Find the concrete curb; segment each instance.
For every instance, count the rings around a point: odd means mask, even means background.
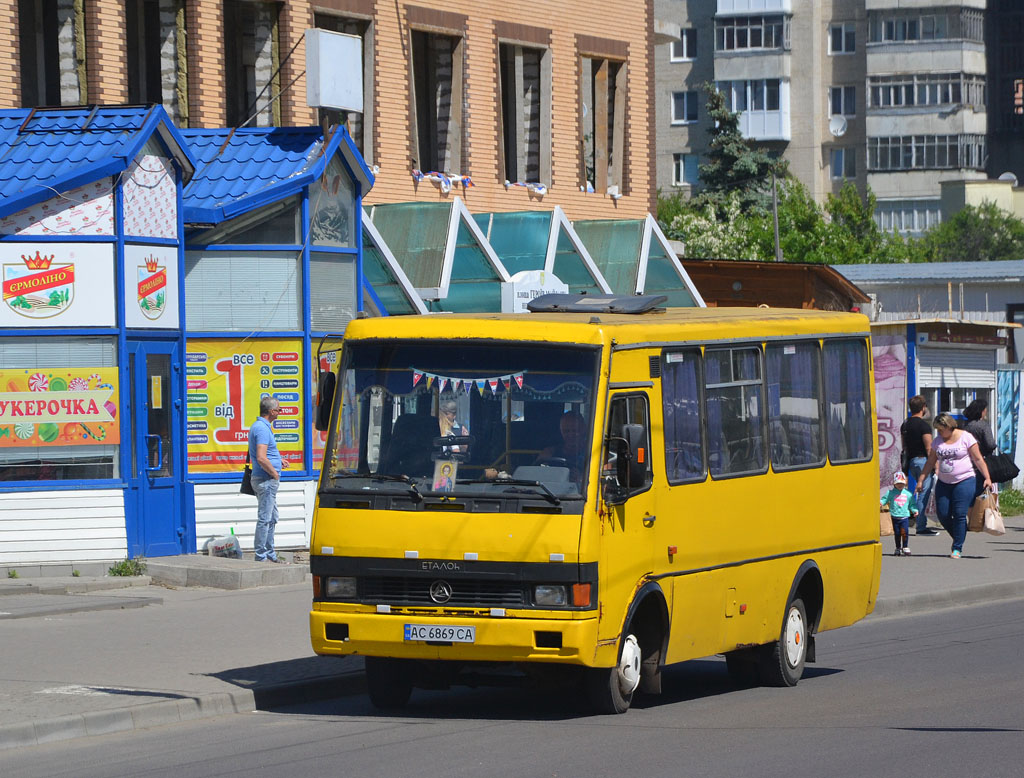
[[[953,589],[914,594],[900,595],[879,599],[872,614],[868,618],[875,617],[882,618],[894,616],[905,616],[980,603],[994,602],[1003,600],[1024,598],[1024,580],[982,584]]]
[[[0,726],[0,750],[46,744],[80,738],[162,726],[238,713],[246,713],[302,703],[362,694],[365,690],[365,679],[361,670],[283,684],[274,684],[229,692],[209,694],[106,710]]]
[[[80,594],[98,591],[105,591],[136,587],[145,587],[151,585],[153,579],[149,576],[69,577],[45,577],[10,579],[0,581],[0,596],[9,595],[38,594]]]

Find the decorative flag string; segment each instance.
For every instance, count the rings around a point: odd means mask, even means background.
[[[519,389],[523,388],[525,371],[497,376],[475,377],[468,378],[446,376],[432,373],[428,371],[412,368],[412,387],[417,386],[422,380],[428,388],[432,388],[435,382],[439,385],[439,391],[443,392],[450,385],[453,392],[457,392],[461,389],[468,393],[475,387],[482,396],[487,388],[495,395],[503,389],[510,392],[513,382]]]

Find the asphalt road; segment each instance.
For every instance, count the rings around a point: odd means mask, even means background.
[[[0,753],[2,778],[254,776],[506,776],[547,778],[573,776],[829,777],[1021,778],[1024,766],[1024,600],[911,616],[872,620],[818,637],[818,665],[809,665],[802,681],[793,689],[742,689],[732,684],[720,659],[697,660],[672,669],[665,679],[665,695],[619,716],[591,717],[565,692],[543,694],[523,689],[464,689],[414,692],[409,709],[399,716],[377,714],[363,696],[312,704]]]

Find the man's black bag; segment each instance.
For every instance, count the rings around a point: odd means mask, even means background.
[[[240,493],[255,496],[255,491],[251,482],[252,472],[249,455],[247,454],[246,462],[240,487]]]
[[[987,465],[992,483],[1005,483],[1013,480],[1021,472],[1009,454],[996,452],[983,458]]]

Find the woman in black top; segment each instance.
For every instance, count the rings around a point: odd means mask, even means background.
[[[996,450],[996,445],[990,425],[987,420],[988,412],[988,402],[983,399],[976,399],[968,405],[964,412],[966,420],[965,429],[977,439],[979,452],[983,457],[990,455]],[[975,467],[976,484],[976,496],[982,492],[982,486],[983,478]]]

